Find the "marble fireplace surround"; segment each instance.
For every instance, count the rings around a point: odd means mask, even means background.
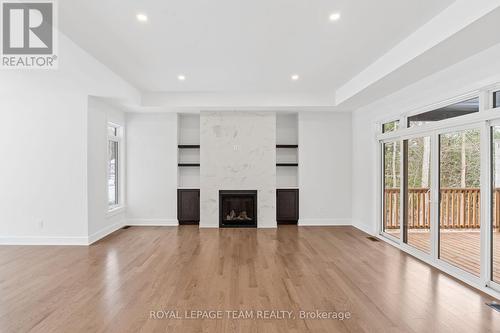
[[[219,228],[219,190],[257,190],[257,214],[258,228],[272,228],[276,226],[276,114],[272,112],[237,112],[223,111],[219,112],[207,111],[201,111],[200,116],[200,227]]]

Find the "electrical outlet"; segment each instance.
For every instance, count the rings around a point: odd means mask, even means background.
[[[238,151],[239,150],[239,146],[238,145],[234,145],[233,148],[234,151]]]

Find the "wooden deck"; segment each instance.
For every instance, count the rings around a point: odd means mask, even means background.
[[[480,230],[469,231],[452,230],[448,231],[441,231],[440,238],[441,249],[440,258],[449,263],[475,275],[480,276]],[[410,231],[408,238],[408,244],[427,253],[430,253],[430,232],[420,230],[418,231]],[[495,281],[500,282],[500,233],[496,232],[494,238],[494,247],[496,255],[493,256],[494,267],[493,276]],[[394,233],[393,231],[388,234]]]
[[[442,188],[440,192],[441,199],[440,204],[440,216],[439,218],[441,227],[449,229],[480,229],[480,189],[476,188]],[[431,217],[431,202],[430,189],[426,188],[411,188],[408,192],[408,225],[414,229],[426,229],[430,227]],[[390,229],[399,228],[400,218],[400,189],[385,189],[384,204],[384,212],[386,229]],[[493,212],[496,227],[500,227],[500,189],[496,189],[494,195],[495,206]]]
[[[477,276],[480,274],[480,230],[481,226],[480,207],[480,188],[441,188],[440,193],[439,219],[440,235],[440,258],[449,263]],[[429,230],[431,222],[431,197],[429,188],[409,188],[407,196],[407,205],[406,224],[410,231],[408,238],[408,244],[427,253],[430,253],[430,235]],[[401,197],[399,188],[387,188],[384,194],[384,223],[386,232],[398,236],[402,219],[400,215]],[[493,280],[500,283],[500,233],[495,232],[493,258]],[[492,214],[494,230],[500,230],[500,188],[495,188],[493,195],[494,202]]]

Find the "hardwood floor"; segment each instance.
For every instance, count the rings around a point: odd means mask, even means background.
[[[484,304],[492,299],[383,242],[374,242],[366,238],[366,234],[349,227],[312,228],[284,226],[277,230],[235,229],[199,229],[195,226],[156,228],[134,227],[118,232],[90,247],[0,246],[0,332],[282,332],[500,332],[500,314]],[[298,316],[300,311],[349,311],[353,317],[342,321],[330,319],[296,319],[270,320],[252,319],[230,320],[225,312],[222,319],[150,319],[150,311],[177,310],[182,317],[185,310],[255,310],[287,310]]]

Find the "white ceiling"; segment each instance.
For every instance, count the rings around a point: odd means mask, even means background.
[[[59,2],[59,28],[78,44],[118,74],[143,91],[196,92],[257,92],[270,93],[283,92],[302,93],[306,92],[335,94],[335,90],[351,79],[414,31],[451,4],[452,0],[206,0],[64,0]],[[337,22],[329,22],[330,13],[340,11],[343,17]],[[149,18],[148,23],[138,23],[136,13],[145,13]],[[297,82],[290,81],[290,76],[295,73],[301,76]],[[181,72],[188,78],[182,83],[176,78]]]

